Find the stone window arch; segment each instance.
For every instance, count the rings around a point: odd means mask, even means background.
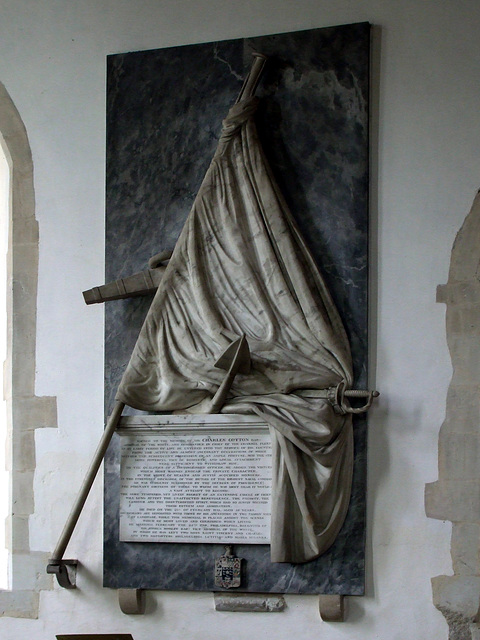
[[[34,512],[35,428],[57,426],[55,397],[39,397],[35,395],[36,309],[37,299],[38,253],[39,236],[35,210],[32,156],[26,131],[20,116],[4,86],[0,82],[0,133],[4,150],[10,166],[10,214],[7,274],[7,357],[5,369],[5,382],[8,418],[7,436],[9,453],[7,465],[10,475],[11,493],[7,531],[10,566],[10,589],[0,591],[0,615],[29,618],[37,618],[40,589],[52,588],[52,578],[46,574],[47,553],[30,550],[29,531],[29,517]]]

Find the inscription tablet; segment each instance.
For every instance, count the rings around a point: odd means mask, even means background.
[[[120,506],[120,540],[131,542],[185,542],[263,544],[270,542],[270,509],[272,462],[270,435],[266,429],[260,433],[236,434],[197,433],[193,434],[172,433],[168,434],[158,433],[127,436],[122,439]]]

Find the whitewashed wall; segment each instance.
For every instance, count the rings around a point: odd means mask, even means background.
[[[480,4],[475,0],[297,0],[242,2],[231,0],[102,0],[62,1],[0,0],[0,77],[25,122],[33,154],[37,211],[40,230],[37,366],[37,395],[58,396],[58,429],[36,430],[37,468],[35,483],[35,513],[31,518],[30,547],[43,552],[53,548],[102,430],[103,398],[103,310],[83,304],[81,291],[103,281],[105,56],[112,53],[366,21],[376,24],[373,67],[372,196],[372,276],[372,373],[383,396],[370,418],[368,575],[367,598],[351,599],[348,622],[330,626],[319,619],[316,597],[287,597],[288,610],[280,614],[231,614],[214,612],[212,594],[156,593],[150,597],[147,616],[132,618],[119,613],[115,592],[102,589],[101,481],[97,482],[66,555],[82,560],[77,591],[42,591],[38,620],[0,619],[0,638],[7,640],[52,640],[57,633],[130,632],[136,640],[222,639],[307,638],[379,640],[447,638],[447,625],[431,603],[430,577],[451,571],[449,554],[450,526],[424,517],[423,484],[437,479],[437,441],[451,369],[444,334],[444,307],[435,303],[435,285],[446,282],[451,244],[480,184]]]

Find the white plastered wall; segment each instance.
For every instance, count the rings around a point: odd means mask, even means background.
[[[384,640],[447,638],[447,624],[432,603],[430,577],[450,573],[450,525],[426,518],[423,501],[424,485],[437,479],[437,442],[451,370],[444,329],[444,307],[435,303],[435,286],[447,281],[451,245],[480,184],[480,4],[475,0],[402,0],[288,0],[239,3],[233,0],[146,0],[126,1],[2,0],[0,7],[0,76],[25,124],[33,155],[37,220],[41,229],[37,318],[37,362],[36,395],[57,397],[58,429],[36,430],[35,512],[30,517],[30,550],[52,551],[102,430],[103,400],[103,309],[85,306],[80,292],[103,281],[105,101],[105,56],[112,53],[365,21],[374,23],[372,166],[372,347],[372,373],[383,396],[370,417],[369,456],[368,569],[367,598],[351,600],[348,622],[335,625],[320,622],[316,597],[287,597],[288,610],[275,614],[215,613],[211,594],[157,593],[150,597],[146,615],[134,618],[120,614],[114,592],[102,588],[101,482],[96,483],[66,555],[81,560],[77,591],[42,590],[37,619],[0,618],[0,638],[50,640],[58,633],[130,632],[136,640],[220,639],[305,638]]]

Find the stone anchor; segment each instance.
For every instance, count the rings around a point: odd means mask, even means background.
[[[219,413],[224,404],[237,373],[246,374],[250,373],[251,364],[249,347],[244,333],[240,338],[232,342],[226,349],[215,363],[216,368],[223,369],[227,371],[226,375],[214,396],[211,403],[208,413],[213,414]]]

